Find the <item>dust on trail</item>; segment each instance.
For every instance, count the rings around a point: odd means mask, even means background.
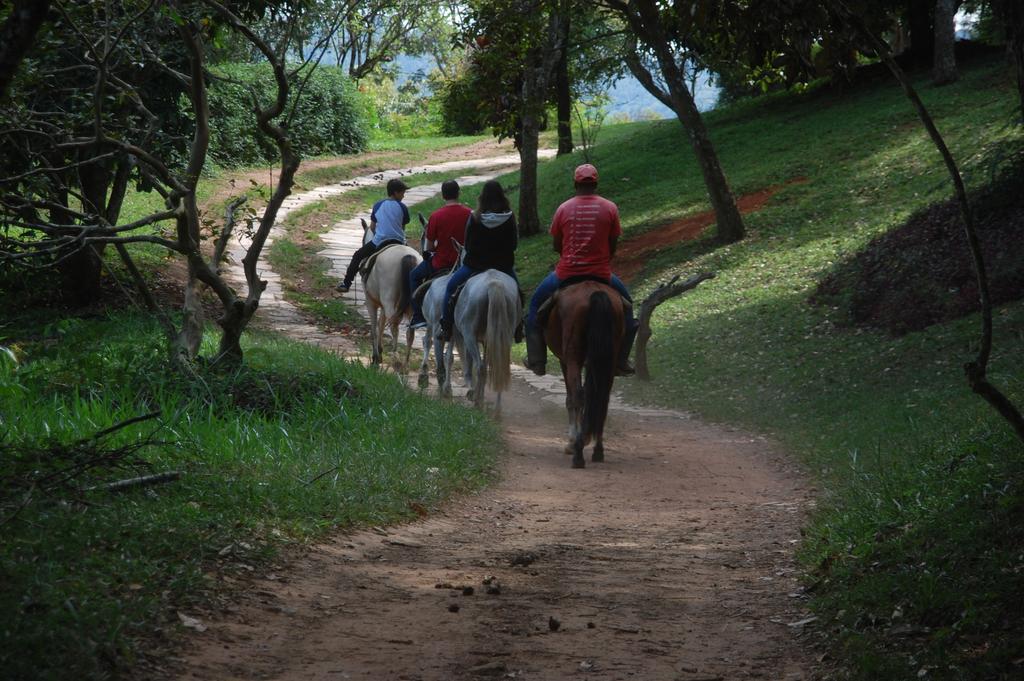
[[[677,416],[641,416],[612,411],[606,436],[606,462],[573,471],[563,453],[565,412],[520,383],[504,404],[502,420],[508,452],[498,485],[443,507],[439,513],[407,525],[338,536],[300,557],[276,579],[255,579],[240,603],[194,641],[181,679],[394,679],[430,681],[483,678],[550,679],[810,679],[812,667],[809,652],[801,642],[803,612],[792,554],[811,493],[799,472],[764,439]]]
[[[572,471],[564,450],[566,411],[539,378],[517,381],[503,403],[500,477],[493,487],[448,503],[421,520],[399,526],[339,534],[289,560],[287,567],[254,577],[232,607],[205,620],[208,630],[189,636],[177,679],[374,680],[449,681],[486,678],[619,680],[811,679],[815,669],[803,629],[814,626],[803,606],[793,554],[813,492],[797,467],[766,439],[733,429],[705,424],[677,412],[636,409],[614,401],[605,436],[606,462]]]

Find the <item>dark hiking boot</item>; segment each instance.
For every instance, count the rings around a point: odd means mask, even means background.
[[[439,335],[439,339],[444,343],[452,342],[453,328],[453,323],[450,319],[442,318],[441,323],[441,327]]]
[[[351,287],[351,284],[346,282],[340,282],[335,288],[335,290],[341,293],[348,293]]]
[[[637,333],[639,324],[635,322],[632,327],[625,332],[620,352],[616,369],[616,376],[624,377],[633,376],[636,372],[629,359]]]
[[[543,333],[540,329],[531,329],[526,332],[525,337],[527,349],[527,356],[524,363],[525,367],[539,376],[545,375],[546,371],[547,350]]]

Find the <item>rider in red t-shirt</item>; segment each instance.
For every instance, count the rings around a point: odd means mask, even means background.
[[[536,320],[538,309],[558,288],[563,281],[577,277],[597,278],[606,281],[625,298],[631,301],[630,295],[624,284],[611,272],[611,262],[621,231],[618,209],[614,203],[597,194],[598,171],[592,164],[583,164],[576,168],[574,175],[576,195],[561,204],[555,213],[550,230],[554,248],[560,255],[556,268],[537,287],[531,299],[526,322],[527,367],[542,376],[546,369],[546,348],[542,329],[537,327]],[[627,307],[626,336],[619,359],[617,375],[630,375],[634,373],[628,359],[636,334],[637,324],[631,307]]]
[[[458,261],[458,253],[452,241],[453,239],[460,244],[465,244],[466,226],[472,210],[458,201],[460,188],[456,180],[449,180],[442,183],[441,192],[446,203],[430,215],[425,230],[425,239],[427,246],[434,248],[432,256],[426,258],[414,269],[409,273],[411,290],[415,292],[422,283],[439,271],[452,268]],[[421,300],[414,298],[412,302],[413,316],[410,322],[410,327],[415,329],[427,326],[422,311]]]

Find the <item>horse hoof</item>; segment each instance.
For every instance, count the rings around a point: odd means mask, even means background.
[[[585,468],[585,460],[581,457],[578,459],[574,458],[572,462],[572,469],[581,469]]]
[[[602,450],[595,449],[592,454],[592,462],[604,462],[604,455]]]

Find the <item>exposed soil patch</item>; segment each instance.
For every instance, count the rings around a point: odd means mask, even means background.
[[[935,204],[915,214],[904,224],[870,242],[864,250],[840,265],[821,282],[810,302],[841,307],[847,311],[849,321],[854,325],[880,328],[899,335],[970,314],[980,309],[979,294],[973,263],[967,246],[959,204],[954,199]],[[1024,205],[1019,201],[1024,189],[1024,162],[1018,161],[1017,166],[1004,174],[998,182],[971,195],[977,230],[988,271],[990,291],[993,305],[1024,297]]]
[[[629,281],[641,272],[650,254],[683,241],[696,239],[706,228],[716,222],[715,211],[709,210],[679,220],[622,241],[616,250],[614,267],[616,274],[624,280]],[[792,184],[807,182],[806,177],[797,177],[785,183],[769,186],[759,191],[744,195],[737,200],[737,207],[742,215],[761,209],[780,190]]]
[[[607,462],[574,472],[562,452],[564,410],[521,385],[504,402],[505,438],[510,450],[500,484],[409,525],[340,536],[297,559],[290,568],[255,580],[240,604],[208,621],[209,630],[196,636],[179,679],[386,679],[445,680],[485,678],[554,679],[809,679],[813,668],[802,638],[816,626],[803,609],[792,552],[810,493],[798,472],[765,439],[668,415],[611,414],[606,443]]]

